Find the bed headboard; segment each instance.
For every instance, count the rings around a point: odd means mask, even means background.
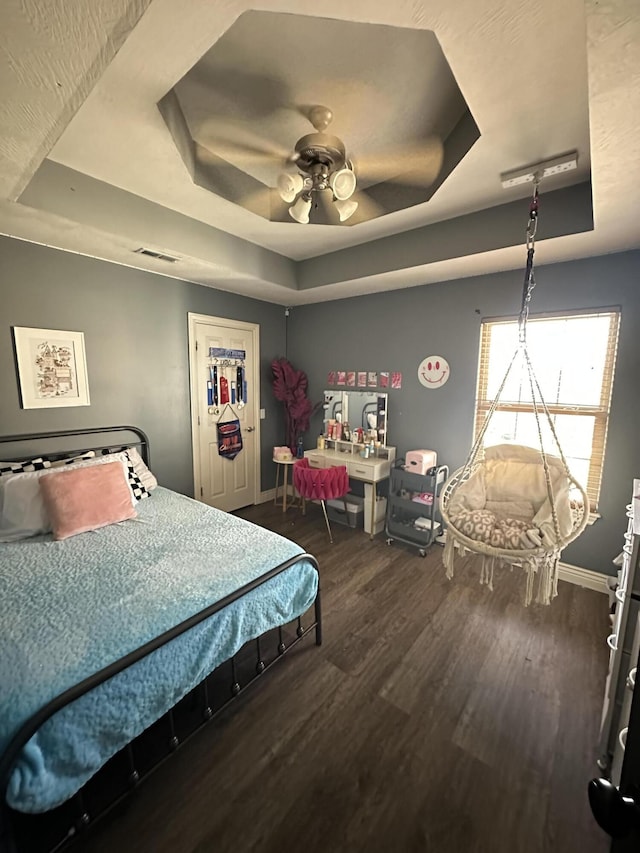
[[[61,430],[20,435],[0,436],[0,461],[9,460],[16,461],[42,456],[52,460],[63,457],[76,455],[92,449],[98,453],[123,449],[127,447],[136,447],[146,464],[150,463],[149,440],[144,430],[134,426],[112,426],[70,430]]]

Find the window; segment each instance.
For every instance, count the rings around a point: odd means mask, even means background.
[[[589,497],[591,510],[596,511],[599,496],[616,353],[620,313],[617,309],[597,312],[529,319],[527,323],[527,345],[534,372],[553,421],[562,449],[572,474],[584,487]],[[519,356],[510,373],[484,439],[484,444],[513,443],[541,447],[526,367]],[[518,322],[511,320],[482,321],[475,426],[477,436],[495,397],[518,344]],[[545,452],[558,453],[546,416],[542,410],[540,424]]]

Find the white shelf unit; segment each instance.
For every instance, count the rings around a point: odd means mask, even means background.
[[[610,654],[601,722],[598,765],[600,769],[610,774],[614,784],[619,784],[613,776],[619,775],[624,749],[624,732],[627,726],[635,679],[635,670],[640,642],[640,534],[634,532],[634,507],[632,502],[627,508],[628,525],[624,538],[622,566],[619,572],[619,582],[615,593],[616,603],[612,633],[607,638]]]

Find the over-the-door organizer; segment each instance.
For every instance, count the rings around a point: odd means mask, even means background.
[[[246,350],[210,347],[209,354],[208,376],[206,383],[208,414],[217,425],[218,451],[221,456],[232,460],[242,449],[242,437],[239,412],[246,404],[248,390],[245,369]]]
[[[612,632],[607,639],[610,650],[609,668],[606,682],[600,733],[600,757],[598,763],[602,770],[609,771],[613,782],[618,784],[624,749],[624,742],[631,703],[631,697],[635,684],[635,669],[640,641],[640,510],[633,502],[627,508],[628,525],[624,538],[621,566],[618,577],[618,584],[615,594],[616,602]],[[639,493],[640,480],[634,480],[634,495]]]

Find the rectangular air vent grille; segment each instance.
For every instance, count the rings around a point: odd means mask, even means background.
[[[137,249],[136,248],[135,253],[162,260],[170,263],[174,263],[179,260],[179,258],[160,252],[155,251],[144,247],[141,247]]]

